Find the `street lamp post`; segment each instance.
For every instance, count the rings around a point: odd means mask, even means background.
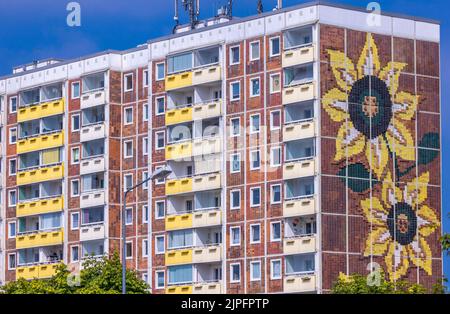
[[[138,187],[150,181],[157,179],[161,179],[165,178],[171,174],[172,172],[170,169],[165,167],[166,168],[161,168],[156,170],[153,174],[146,179],[139,183],[129,189],[125,190],[124,195],[123,207],[122,214],[122,240],[123,244],[122,257],[122,294],[126,294],[126,200],[128,193],[132,191]]]

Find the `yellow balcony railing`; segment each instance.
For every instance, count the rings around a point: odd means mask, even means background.
[[[171,230],[183,229],[192,228],[193,224],[193,214],[189,213],[185,213],[187,214],[175,215],[170,215],[166,217],[165,222],[165,227],[166,231]]]
[[[43,150],[51,148],[63,146],[64,144],[64,132],[62,131],[57,133],[47,134],[36,137],[20,140],[17,143],[17,154],[20,154],[34,151]]]
[[[222,286],[220,282],[200,282],[198,283],[194,283],[191,285],[180,285],[170,286],[166,288],[166,294],[218,294],[222,293]]]
[[[185,72],[183,73],[175,74],[167,76],[165,81],[165,85],[166,91],[182,88],[187,87],[192,85],[192,72]]]
[[[171,265],[184,264],[188,264],[192,263],[193,258],[192,249],[188,248],[189,249],[185,249],[171,250],[166,252],[165,255],[165,265],[167,266]]]
[[[170,180],[166,181],[166,195],[170,195],[184,193],[192,192],[193,182],[192,183],[192,178],[184,178],[182,179],[178,179]]]
[[[42,279],[49,278],[56,274],[56,270],[59,264],[60,263],[52,263],[50,264],[46,264],[27,266],[19,266],[16,270],[16,280],[22,278],[27,280],[34,279]]]
[[[55,166],[45,167],[37,169],[26,171],[22,171],[17,173],[17,185],[24,185],[41,182],[55,180],[62,179],[64,175],[63,165],[61,164]]]
[[[165,293],[168,294],[192,294],[193,286],[191,285],[181,285],[177,286],[171,286],[166,288]]]
[[[192,121],[193,119],[192,111],[192,107],[184,107],[182,108],[176,109],[172,109],[166,112],[165,119],[165,123],[166,125],[170,125],[182,123]]]
[[[186,142],[178,143],[166,146],[165,155],[166,160],[173,160],[187,158],[192,157],[193,150],[192,149],[192,142],[190,141],[184,141]]]
[[[63,210],[63,196],[55,198],[34,201],[22,203],[18,203],[16,207],[16,211],[17,217],[21,217],[49,213],[61,211]]]
[[[16,249],[21,249],[37,247],[45,246],[60,245],[63,243],[63,228],[51,231],[46,231],[27,234],[20,235],[20,234],[16,236]]]
[[[41,118],[60,114],[64,114],[64,99],[56,100],[44,103],[23,108],[19,108],[18,113],[18,122],[22,122]]]

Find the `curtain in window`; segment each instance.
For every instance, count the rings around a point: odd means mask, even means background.
[[[42,152],[42,161],[44,165],[52,164],[60,162],[60,149],[58,148],[54,148],[56,149],[50,149]]]
[[[186,70],[188,70],[192,68],[192,53],[186,53],[188,54],[184,54],[175,56],[169,58],[168,63],[168,71],[169,73],[180,72]]]
[[[193,237],[192,230],[179,230],[181,231],[176,231],[170,232],[169,237],[169,248],[185,247],[194,245],[193,244]]]
[[[61,227],[61,214],[59,213],[54,213],[50,214],[42,215],[40,218],[40,222],[41,230],[55,229]]]
[[[181,265],[183,266],[179,266],[169,267],[168,272],[168,281],[170,284],[181,283],[187,283],[192,282],[193,275],[192,274],[192,265]]]

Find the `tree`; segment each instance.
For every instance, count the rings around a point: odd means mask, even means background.
[[[30,280],[20,279],[14,282],[11,282],[0,288],[0,294],[117,294],[121,293],[122,277],[122,265],[118,254],[114,253],[110,258],[106,257],[99,259],[88,257],[83,263],[83,268],[79,275],[79,280],[75,280],[65,264],[59,265],[54,276],[48,279],[36,279]],[[148,286],[138,275],[136,271],[127,269],[126,278],[127,293],[132,294],[144,294],[148,293]]]

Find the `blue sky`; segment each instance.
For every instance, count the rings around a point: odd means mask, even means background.
[[[82,22],[81,27],[70,28],[66,24],[66,6],[71,0],[2,0],[0,4],[0,76],[10,73],[13,66],[23,64],[33,60],[53,57],[68,59],[108,49],[128,49],[156,37],[169,34],[173,26],[173,0],[78,0],[81,6]],[[441,69],[449,69],[450,34],[448,14],[448,0],[379,0],[382,11],[387,11],[441,20]],[[244,16],[256,14],[256,0],[237,0],[234,9],[234,16]],[[225,0],[201,0],[203,17],[212,16],[221,3],[225,3]],[[443,204],[450,202],[450,193],[444,193],[449,190],[450,178],[450,169],[448,163],[443,163]],[[442,132],[443,161],[448,160],[450,143],[449,131],[450,125],[444,124]],[[442,120],[446,122],[450,114],[449,104],[450,90],[443,87],[442,98]],[[332,0],[328,1],[365,7],[371,1],[363,0]],[[448,86],[450,79],[450,71],[442,71],[442,86]],[[271,10],[275,5],[277,0],[263,0],[264,10]],[[288,6],[309,1],[293,0],[283,0],[284,6]],[[450,233],[450,221],[447,213],[444,219],[444,229]],[[445,274],[450,278],[450,260],[446,257]],[[450,212],[444,208],[444,213]]]

